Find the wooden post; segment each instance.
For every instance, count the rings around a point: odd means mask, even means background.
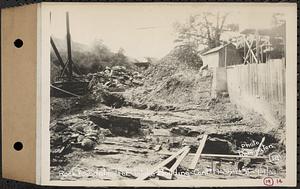
[[[149,172],[148,170],[146,174],[141,176],[136,179],[137,180],[144,180],[157,171],[161,168],[168,164],[171,161],[176,157],[187,150],[189,147],[187,146],[183,148],[168,158],[163,161],[157,165],[152,169]]]
[[[244,65],[246,62],[246,42],[245,44],[246,38],[244,36],[243,40],[244,38],[244,58],[243,56],[244,60]]]
[[[190,150],[190,148],[187,148],[179,157],[177,160],[170,169],[170,172],[173,173],[177,168],[184,158],[186,157]]]
[[[255,63],[259,63],[259,49],[260,41],[257,29],[255,34],[256,46],[256,51],[255,55],[257,59],[257,62]]]
[[[70,80],[72,79],[73,71],[73,63],[72,58],[71,41],[70,29],[69,18],[69,14],[67,11],[66,16],[66,21],[67,37],[67,46],[68,62],[68,71],[69,71],[68,75],[68,79]]]
[[[180,155],[176,161],[172,166],[170,169],[165,168],[166,170],[167,171],[163,170],[158,170],[157,175],[157,176],[162,177],[165,179],[171,180],[173,176],[174,172],[185,157],[186,157],[190,150],[190,147],[188,148]]]
[[[58,62],[62,69],[64,69],[65,65],[56,46],[52,37],[50,37],[50,43],[56,56],[58,60]],[[68,70],[65,70],[67,74],[69,74]]]
[[[261,55],[260,54],[261,59],[262,64],[264,62],[263,59],[263,43],[260,47],[260,51]]]
[[[227,46],[225,46],[224,50],[225,48],[225,69],[227,66]]]
[[[200,142],[199,146],[195,155],[190,166],[190,169],[195,169],[195,168],[197,164],[199,159],[204,147],[205,143],[207,139],[208,135],[205,134]]]
[[[49,86],[64,93],[71,95],[75,97],[80,97],[80,96],[65,90],[59,88],[52,85]]]

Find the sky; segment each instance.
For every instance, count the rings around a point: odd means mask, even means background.
[[[281,12],[279,7],[274,4],[266,6],[258,5],[251,6],[246,4],[242,5],[232,4],[197,4],[193,3],[177,4],[166,3],[162,4],[130,4],[126,3],[120,4],[80,4],[73,4],[61,4],[58,6],[50,3],[47,9],[51,14],[50,32],[53,37],[60,38],[65,38],[66,32],[65,14],[68,10],[70,17],[70,25],[72,40],[86,45],[91,47],[95,40],[99,39],[103,40],[103,43],[114,52],[117,52],[119,48],[123,48],[127,56],[134,58],[152,57],[157,58],[163,58],[174,46],[174,41],[176,38],[176,34],[174,31],[174,22],[184,23],[191,15],[206,11],[219,12],[226,12],[230,13],[226,23],[234,23],[239,24],[240,30],[247,28],[265,28],[270,27],[272,14],[276,12]]]

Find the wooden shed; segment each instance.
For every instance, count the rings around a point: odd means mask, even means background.
[[[238,51],[235,46],[231,43],[228,44],[219,46],[209,50],[206,52],[202,54],[203,66],[208,65],[208,67],[226,67],[231,65],[242,64],[242,58],[238,52]]]

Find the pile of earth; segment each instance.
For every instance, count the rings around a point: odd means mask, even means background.
[[[143,73],[144,77],[144,85],[134,88],[127,90],[124,94],[125,99],[130,102],[134,104],[146,104],[149,108],[149,104],[170,105],[175,105],[190,104],[199,105],[204,107],[211,99],[212,71],[211,73],[208,69],[204,75],[198,70],[197,70],[184,66],[185,65],[173,58],[174,59],[164,59],[159,63],[155,65],[150,66],[150,68]]]

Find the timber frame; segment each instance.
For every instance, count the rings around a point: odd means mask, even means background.
[[[254,36],[243,36],[243,64],[247,64],[258,63],[256,64],[262,63],[266,63],[270,58],[270,53],[268,52],[272,51],[271,43],[270,42],[270,38],[267,36],[261,36],[256,33]]]

